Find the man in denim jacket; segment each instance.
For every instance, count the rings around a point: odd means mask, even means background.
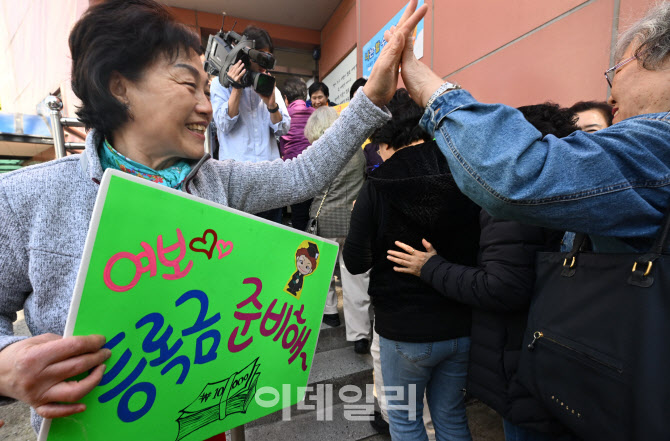
[[[670,3],[666,2],[651,10],[647,17],[620,37],[615,57],[618,63],[605,74],[612,88],[609,102],[613,107],[614,125],[595,133],[577,132],[561,140],[551,135],[544,138],[515,109],[503,105],[479,103],[466,91],[447,83],[411,56],[407,44],[403,55],[403,78],[415,100],[421,105],[429,104],[420,125],[434,135],[450,166],[455,179],[462,191],[493,215],[550,228],[583,232],[590,235],[597,251],[608,252],[647,249],[659,226],[670,196],[670,27]]]
[[[412,55],[412,39],[406,39],[402,57],[402,77],[414,100],[427,108],[421,122],[422,127],[435,138],[450,167],[453,177],[462,191],[494,216],[550,228],[589,233],[596,252],[647,251],[658,230],[670,200],[670,2],[666,1],[655,7],[620,37],[615,56],[617,64],[605,72],[611,91],[609,102],[613,107],[614,126],[592,134],[578,132],[560,140],[551,135],[544,138],[516,110],[506,106],[481,104],[457,85],[446,83]],[[655,360],[646,359],[643,369],[647,376],[638,378],[631,417],[635,423],[631,440],[668,439],[667,415],[670,411],[670,378],[667,374],[667,353],[658,351]],[[670,324],[657,319],[659,339],[670,333]],[[652,355],[654,342],[640,341],[639,346]],[[653,407],[647,403],[665,403]]]

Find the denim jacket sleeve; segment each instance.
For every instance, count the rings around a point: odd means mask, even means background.
[[[463,192],[494,216],[555,229],[582,232],[593,235],[626,238],[647,238],[655,235],[670,195],[670,113],[642,115],[628,119],[593,134],[578,132],[561,139],[549,135],[544,138],[517,110],[503,105],[478,103],[466,90],[456,90],[438,97],[422,117],[421,126],[434,137],[448,161],[455,180]]]

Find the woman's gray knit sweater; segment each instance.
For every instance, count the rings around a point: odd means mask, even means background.
[[[96,196],[103,173],[97,151],[101,141],[101,135],[93,131],[88,134],[84,153],[22,169],[0,177],[0,350],[22,338],[13,335],[13,323],[17,318],[16,312],[23,308],[27,325],[33,335],[52,333],[62,335]],[[201,160],[183,186],[184,190],[196,196],[246,212],[255,213],[312,198],[335,177],[374,129],[389,120],[389,114],[372,103],[364,94],[360,92],[330,129],[312,146],[295,159],[287,161],[278,160],[258,163],[213,160],[206,157]],[[39,423],[33,414],[33,427],[37,430]],[[0,405],[12,401],[0,396]]]

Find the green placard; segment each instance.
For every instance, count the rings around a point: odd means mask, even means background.
[[[316,347],[326,296],[337,254],[337,244],[115,171],[106,171],[98,195],[64,335],[103,334],[112,350],[102,382],[80,402],[87,404],[87,411],[70,417],[45,421],[40,434],[40,440],[132,440],[203,440],[301,401]]]

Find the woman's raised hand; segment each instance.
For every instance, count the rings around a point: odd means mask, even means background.
[[[416,58],[413,51],[413,47],[414,43],[412,34],[413,26],[407,33],[402,30],[400,38],[404,39],[402,46],[401,62],[402,68],[401,74],[403,79],[404,84],[414,101],[422,107],[425,107],[432,94],[441,86],[444,81],[427,66]],[[384,36],[386,41],[391,41],[397,38],[400,30],[402,19],[397,27],[393,27],[385,32]],[[418,24],[418,20],[413,25]]]
[[[65,417],[85,410],[85,405],[76,403],[93,389],[101,380],[105,367],[102,363],[111,356],[111,350],[101,348],[105,343],[105,337],[100,335],[78,336],[65,338],[52,334],[45,334],[22,340],[12,344],[0,351],[0,395],[17,399],[32,406],[40,416],[47,418]],[[89,375],[79,381],[64,381],[69,378],[90,371]]]
[[[404,243],[397,241],[395,243],[399,248],[403,249],[405,253],[389,249],[387,259],[401,266],[395,266],[393,271],[411,274],[420,277],[422,268],[429,259],[437,253],[430,243],[424,238],[422,242],[426,250],[426,252],[419,251]]]
[[[417,9],[417,0],[411,0],[399,22],[392,32],[388,34],[387,43],[375,63],[369,78],[363,89],[365,94],[372,102],[381,107],[390,101],[397,88],[399,68],[407,41],[411,41],[411,35],[414,29],[427,12],[427,6],[423,5]]]

